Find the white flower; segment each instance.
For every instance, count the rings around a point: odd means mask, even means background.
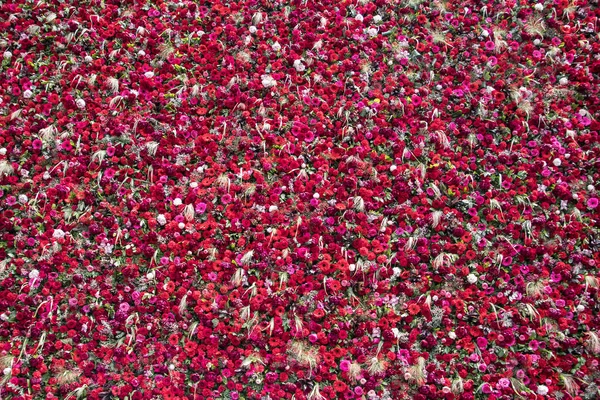
[[[559,84],[562,85],[567,85],[569,81],[568,78],[564,77],[563,77],[559,80]]]
[[[28,199],[28,197],[26,195],[22,194],[18,196],[20,197],[18,198],[20,203],[23,204],[27,203]]]
[[[269,212],[273,212],[278,210],[278,207],[275,205],[271,205],[269,208]]]
[[[257,28],[254,26],[250,26],[249,29],[250,33],[253,34],[257,32]]]
[[[301,72],[305,70],[305,66],[303,65],[301,60],[298,59],[294,61],[293,65],[295,69],[299,72]]]
[[[3,374],[6,375],[8,375],[12,373],[12,369],[11,367],[7,367],[3,370]]]
[[[155,277],[155,272],[156,271],[152,270],[146,274],[146,278],[149,280],[153,280]]]
[[[65,237],[65,233],[64,231],[60,229],[55,229],[53,233],[53,238],[57,239],[61,239]]]
[[[261,76],[262,81],[262,85],[266,88],[268,88],[273,87],[277,85],[277,83],[273,77],[269,75],[266,74]]]
[[[382,21],[382,17],[378,15],[374,16],[373,19],[374,23],[380,23]]]
[[[51,178],[51,176],[47,170],[45,173],[44,171],[43,178],[45,180],[47,180]]]
[[[578,312],[582,312],[586,309],[585,308],[584,306],[580,304],[580,306],[579,304],[576,308],[576,309]]]
[[[34,279],[38,277],[39,277],[39,271],[35,269],[33,269],[28,275],[30,279]]]
[[[539,46],[541,43],[540,39],[535,39],[534,41],[534,45]]]
[[[185,223],[181,222],[178,224],[179,229],[184,229],[185,227]]]
[[[370,37],[374,37],[378,34],[378,30],[375,28],[369,28],[367,31],[367,32]]]
[[[456,339],[457,336],[455,332],[452,331],[448,333],[449,338],[453,340]]]
[[[28,89],[23,92],[23,97],[27,99],[31,98],[33,96],[33,92],[30,90]]]
[[[167,222],[165,216],[163,214],[159,214],[157,217],[157,221],[159,224],[164,226],[166,223]]]
[[[355,19],[358,21],[362,22],[364,19],[363,15],[359,13],[359,14],[356,15]]]
[[[484,29],[482,32],[482,36],[484,37],[488,37],[489,36],[489,32],[488,31]]]
[[[544,8],[543,4],[539,3],[536,3],[534,7],[536,11],[542,11]]]
[[[563,162],[559,159],[561,158],[555,158],[553,161],[553,165],[557,167],[559,167],[562,163]]]
[[[392,172],[396,170],[397,170],[397,166],[395,165],[391,165],[390,167],[390,171]]]
[[[319,193],[314,193],[313,196],[314,199],[319,199],[320,196]]]
[[[8,59],[7,60],[12,58],[12,53],[9,51],[5,51],[3,54],[4,59]]]
[[[154,77],[154,73],[151,71],[147,71],[144,75],[145,77],[150,79],[150,78]]]
[[[549,390],[549,388],[547,386],[543,385],[539,385],[537,389],[537,393],[540,395],[544,396],[548,394]]]
[[[137,54],[138,54],[138,56],[142,57],[146,55],[145,51],[143,50],[139,50]]]
[[[86,102],[82,99],[77,99],[76,102],[76,106],[80,109],[81,109],[85,108],[86,104]]]
[[[9,316],[6,314],[4,313],[0,315],[0,319],[3,321],[7,321],[9,320]]]
[[[595,189],[594,185],[591,185],[591,184],[587,186],[587,190],[590,191],[594,191]]]
[[[91,63],[93,60],[94,59],[90,56],[88,55],[84,57],[84,61],[87,63]]]
[[[281,45],[277,42],[276,42],[272,44],[272,49],[277,52],[279,52],[281,49]]]
[[[467,277],[467,281],[472,284],[476,283],[478,279],[477,276],[471,273]]]
[[[176,206],[180,206],[182,204],[182,200],[180,198],[176,198],[175,200],[174,198],[173,204]]]
[[[196,182],[191,182],[190,185],[191,188],[196,188],[198,187],[198,183]]]

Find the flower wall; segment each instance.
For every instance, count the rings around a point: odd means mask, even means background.
[[[599,398],[600,316],[599,147],[600,9],[596,1],[524,1],[279,1],[273,0],[124,2],[120,1],[16,0],[0,4],[0,397],[8,399],[595,399]]]

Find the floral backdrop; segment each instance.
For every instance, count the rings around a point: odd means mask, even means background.
[[[109,0],[11,0],[0,4],[0,398],[10,399],[600,399],[600,273],[600,137],[600,7],[595,0],[496,1],[352,0],[123,1]]]

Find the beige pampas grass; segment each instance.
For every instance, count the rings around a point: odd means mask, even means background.
[[[546,26],[544,22],[543,18],[536,18],[535,16],[531,16],[527,21],[525,25],[525,31],[529,34],[533,36],[537,35],[543,38],[546,31]]]
[[[56,376],[57,380],[57,382],[60,386],[65,385],[67,385],[77,381],[77,380],[81,374],[81,371],[77,369],[72,369],[74,370],[65,370],[61,372]]]
[[[18,119],[20,116],[22,112],[22,109],[21,109],[14,111],[10,116],[10,120]]]
[[[355,196],[353,202],[353,208],[357,211],[361,212],[364,211],[365,207],[365,203],[362,197],[360,196]]]
[[[2,160],[1,162],[0,160],[0,177],[5,176],[12,175],[14,171],[14,169],[12,165],[6,160]]]
[[[447,136],[443,131],[439,130],[434,132],[432,136],[436,139],[439,144],[445,149],[449,149],[451,145],[449,140]]]
[[[308,395],[307,398],[309,400],[322,400],[327,399],[322,395],[320,394],[319,387],[319,383],[315,383],[312,390],[311,391]]]
[[[362,368],[359,363],[355,362],[353,362],[352,364],[351,362],[348,372],[348,374],[350,378],[353,382],[355,382],[359,381],[362,377]]]
[[[107,85],[109,89],[113,94],[118,92],[119,90],[119,80],[113,77],[109,77],[108,79],[107,77]]]
[[[458,377],[458,378],[452,381],[451,390],[455,395],[457,395],[464,392],[464,386],[462,378]]]
[[[158,55],[160,59],[165,60],[173,53],[175,52],[175,49],[172,44],[168,43],[164,43],[159,46],[159,55]]]
[[[597,333],[592,331],[588,331],[585,335],[586,335],[585,345],[588,350],[594,354],[600,354],[600,338]]]
[[[424,384],[425,380],[425,370],[426,360],[422,357],[418,357],[417,364],[408,368],[408,376],[409,380],[414,382],[420,385]]]
[[[311,371],[315,368],[317,364],[320,360],[318,349],[311,347],[304,343],[299,341],[293,341],[290,346],[288,352],[290,357],[301,365],[308,366]]]
[[[442,211],[437,210],[432,213],[432,227],[435,228],[438,226],[441,221],[443,217],[443,211]]]
[[[264,364],[263,358],[258,354],[254,353],[245,358],[241,365],[242,368],[248,367],[253,364],[258,363]]]
[[[545,286],[544,282],[540,280],[536,281],[527,283],[526,288],[526,294],[531,297],[536,298],[541,297],[542,293],[543,295],[543,290]]]
[[[245,253],[242,257],[240,261],[241,265],[247,265],[252,261],[254,253],[254,250],[250,250],[249,252]]]
[[[380,359],[376,354],[376,356],[369,358],[367,361],[368,366],[367,367],[367,371],[372,375],[378,375],[382,373],[387,369],[388,365],[387,361]]]
[[[239,286],[241,285],[243,281],[244,271],[242,268],[238,268],[234,274],[231,279],[231,281],[234,286]]]
[[[561,381],[566,390],[569,394],[574,395],[578,392],[579,388],[579,386],[575,381],[575,380],[572,375],[566,374],[560,374]]]
[[[146,143],[146,145],[145,145],[148,155],[153,156],[155,156],[159,145],[159,143],[153,141]]]
[[[178,308],[180,316],[186,312],[188,304],[187,301],[187,294],[186,294],[181,298],[180,303]]]
[[[195,216],[195,210],[193,205],[191,204],[187,204],[184,209],[183,214],[185,218],[188,222],[193,220]]]

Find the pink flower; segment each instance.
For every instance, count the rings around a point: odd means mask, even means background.
[[[482,337],[478,337],[476,340],[476,342],[479,348],[484,349],[487,347],[488,342],[486,338]]]
[[[347,372],[350,368],[351,362],[347,360],[342,360],[340,363],[340,369],[345,372]]]
[[[227,204],[231,203],[232,199],[232,196],[230,194],[226,194],[221,197],[221,201],[223,204]]]
[[[588,207],[592,209],[598,208],[599,202],[598,198],[593,197],[593,198],[588,199],[587,204]]]
[[[206,203],[202,202],[201,202],[196,205],[195,210],[197,213],[201,214],[205,212],[207,207]]]

